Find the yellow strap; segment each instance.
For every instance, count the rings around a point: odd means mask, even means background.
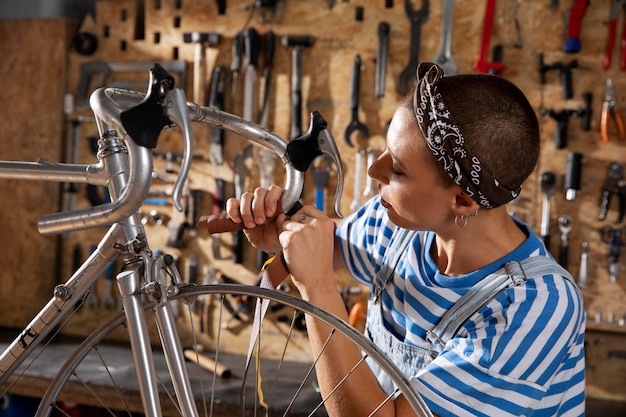
[[[267,404],[264,399],[264,396],[262,386],[262,379],[260,367],[260,355],[258,347],[257,347],[255,355],[256,368],[257,372],[257,387],[259,400],[259,404],[266,410],[266,416],[268,416],[269,409]]]

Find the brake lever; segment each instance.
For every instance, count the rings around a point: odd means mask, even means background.
[[[315,111],[311,113],[311,118],[309,129],[304,135],[289,142],[287,146],[287,153],[291,161],[295,168],[303,172],[307,171],[315,159],[319,156],[323,155],[327,156],[337,169],[338,179],[334,199],[334,208],[335,212],[339,218],[343,218],[340,206],[341,198],[343,191],[344,174],[342,161],[335,141],[331,133],[327,128],[327,123],[319,112]]]
[[[181,161],[180,171],[173,188],[172,195],[174,205],[179,212],[183,212],[182,199],[185,185],[187,181],[191,165],[193,153],[193,146],[192,125],[189,116],[185,94],[183,90],[178,88],[169,91],[166,96],[163,105],[170,120],[181,129],[184,144],[183,153]]]

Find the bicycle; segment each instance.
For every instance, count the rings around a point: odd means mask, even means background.
[[[65,317],[84,302],[95,282],[112,263],[120,257],[123,267],[116,279],[124,310],[81,342],[78,348],[58,370],[39,406],[36,416],[66,415],[61,406],[66,391],[95,394],[93,399],[81,398],[85,403],[104,407],[112,416],[119,410],[142,413],[146,416],[177,415],[188,416],[213,415],[217,398],[216,390],[224,384],[226,391],[234,389],[217,376],[217,363],[229,353],[221,353],[219,329],[212,357],[216,368],[210,372],[188,364],[174,318],[172,304],[183,300],[187,305],[207,301],[207,296],[218,300],[217,314],[221,323],[226,296],[231,295],[292,310],[294,318],[285,333],[285,353],[297,318],[306,313],[334,328],[331,337],[348,337],[362,349],[364,359],[354,366],[367,366],[364,361],[372,360],[388,373],[398,388],[389,398],[402,392],[418,415],[431,415],[424,403],[397,368],[363,335],[347,323],[292,295],[256,286],[229,284],[190,285],[183,282],[170,254],[155,254],[149,246],[139,210],[149,191],[152,175],[152,150],[163,128],[178,127],[182,133],[184,149],[179,175],[173,187],[173,206],[182,211],[181,198],[191,163],[192,147],[191,123],[198,122],[231,131],[274,152],[285,166],[285,191],[281,205],[286,212],[298,206],[303,184],[303,173],[317,156],[326,154],[341,170],[341,161],[334,141],[321,115],[313,113],[309,130],[305,135],[288,143],[278,135],[232,114],[186,101],[183,90],[174,87],[173,77],[156,63],[150,72],[150,82],[146,94],[111,88],[100,88],[92,93],[90,100],[99,134],[97,162],[92,164],[51,163],[45,159],[34,162],[0,161],[0,178],[85,183],[108,187],[112,202],[88,208],[43,215],[38,222],[39,233],[48,235],[109,226],[97,248],[66,282],[55,287],[52,298],[0,356],[0,385],[9,381],[9,388],[23,373],[15,372],[21,364],[29,367],[50,343]],[[296,385],[286,371],[298,366],[283,363],[283,357],[269,361],[262,358],[262,337],[259,331],[252,340],[239,391],[240,404],[234,408],[243,415],[261,408],[268,414],[276,412],[268,403],[280,401],[281,415],[297,415],[296,404],[304,403],[310,415],[323,414],[324,400],[316,391],[314,376],[315,357],[310,364],[299,364],[306,376]],[[106,343],[106,337],[121,327],[126,330],[133,359],[121,365],[117,347]],[[147,311],[154,317],[160,340],[154,347],[148,332]],[[270,366],[275,377],[270,391],[261,371]],[[337,213],[342,189],[340,181],[334,198]],[[197,359],[205,355],[197,349],[191,354]],[[94,369],[103,372],[102,377],[94,376]],[[252,399],[246,395],[251,388],[255,392]],[[104,360],[113,359],[113,365],[108,367]],[[248,373],[253,361],[256,371]]]

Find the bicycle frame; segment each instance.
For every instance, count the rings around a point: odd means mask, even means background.
[[[283,210],[287,211],[297,204],[303,185],[303,169],[294,166],[286,141],[277,135],[255,124],[218,110],[186,102],[183,91],[166,85],[170,79],[158,75],[158,69],[152,68],[150,86],[146,95],[119,89],[98,89],[91,96],[90,103],[95,115],[100,137],[97,164],[50,163],[44,157],[35,162],[0,161],[0,178],[10,179],[84,183],[108,187],[112,202],[98,206],[41,216],[38,223],[39,232],[47,235],[111,225],[96,249],[66,282],[56,287],[52,298],[0,356],[0,384],[4,383],[16,369],[78,303],[85,299],[95,282],[118,257],[122,256],[125,266],[116,278],[128,324],[128,332],[146,416],[156,417],[161,415],[150,341],[144,310],[143,297],[147,295],[155,302],[155,318],[182,415],[191,417],[198,416],[186,371],[185,361],[173,314],[167,296],[177,292],[182,283],[177,270],[164,255],[155,256],[149,248],[144,228],[139,219],[138,211],[149,191],[153,167],[151,150],[131,138],[122,120],[124,112],[155,98],[168,120],[181,129],[185,147],[180,173],[173,190],[174,205],[182,211],[181,195],[189,170],[192,153],[191,121],[199,122],[234,132],[271,150],[281,159],[286,169],[286,181],[282,204]],[[324,126],[313,128],[313,122],[307,139],[311,154],[303,158],[312,161],[316,155],[325,154],[336,164],[339,176],[335,205],[337,213],[343,179],[342,166],[334,140]],[[172,285],[166,283],[166,268],[170,273]]]

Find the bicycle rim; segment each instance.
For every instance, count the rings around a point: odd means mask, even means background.
[[[305,332],[299,325],[303,313],[316,318],[334,329],[332,337],[346,337],[360,348],[364,357],[374,362],[385,371],[398,389],[393,395],[402,393],[418,416],[432,416],[420,396],[412,389],[407,380],[376,346],[348,323],[301,299],[282,292],[235,284],[216,284],[216,285],[184,287],[169,302],[192,304],[209,302],[215,304],[211,320],[202,324],[191,319],[191,330],[203,330],[201,335],[184,336],[193,341],[188,370],[200,416],[325,416],[324,402],[317,389],[314,368],[316,358],[290,360],[290,344],[299,344],[303,339],[294,337],[294,333]],[[125,325],[126,318],[120,313],[85,339],[60,369],[43,398],[35,417],[66,416],[63,401],[72,401],[106,410],[107,415],[141,415],[142,409],[136,387],[136,378],[128,346],[108,342],[106,337]],[[246,300],[247,306],[251,305],[251,300],[265,300],[269,302],[268,312],[262,324],[251,356],[241,352],[234,352],[219,344],[231,344],[224,332],[233,333],[227,327],[237,314],[239,330],[235,337],[245,338],[243,345],[248,345],[251,314],[242,308],[233,311],[229,300]],[[162,352],[155,345],[153,349],[158,372],[162,412],[164,416],[181,416],[176,404]],[[210,365],[203,368],[195,364],[201,359],[209,358]],[[290,320],[277,320],[277,311]],[[214,333],[209,337],[205,328],[210,325]],[[208,349],[199,350],[195,348],[209,344]],[[363,361],[354,366],[369,366]],[[278,354],[266,355],[270,351]],[[223,367],[227,368],[225,376]]]

